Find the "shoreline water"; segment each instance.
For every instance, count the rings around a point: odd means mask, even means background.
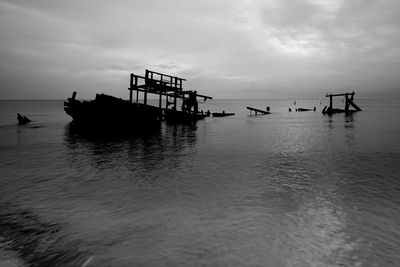
[[[69,239],[63,231],[63,227],[56,223],[50,223],[42,221],[37,215],[28,210],[19,208],[10,203],[2,203],[0,209],[0,236],[3,236],[3,241],[5,250],[4,253],[8,256],[11,263],[25,263],[31,266],[48,266],[61,265],[80,266],[85,262],[87,252],[79,250],[75,245],[80,243]]]
[[[4,249],[4,248],[0,240],[0,266],[3,267],[22,267],[27,266],[23,263],[23,259],[19,257],[17,253],[14,251],[8,249]]]
[[[398,194],[400,187],[398,180],[400,153],[399,127],[396,116],[400,107],[392,102],[360,102],[361,112],[348,117],[343,115],[325,116],[318,112],[288,113],[285,106],[292,102],[252,101],[252,105],[259,107],[270,106],[273,114],[250,118],[245,109],[249,101],[217,101],[210,104],[209,109],[232,111],[238,115],[225,118],[208,118],[193,125],[172,126],[162,123],[159,131],[150,136],[117,136],[105,138],[73,131],[68,126],[70,119],[62,110],[62,101],[12,103],[9,107],[1,106],[0,127],[0,148],[2,176],[0,180],[0,225],[4,224],[2,236],[15,242],[15,248],[26,262],[39,263],[43,260],[64,265],[108,266],[113,265],[180,265],[201,264],[206,266],[221,265],[264,266],[269,263],[280,265],[342,265],[373,264],[390,266],[400,262],[398,255],[400,229],[394,216],[400,205]],[[39,127],[17,126],[14,110],[23,107]]]

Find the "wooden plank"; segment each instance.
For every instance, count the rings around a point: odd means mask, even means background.
[[[335,94],[326,94],[326,97],[330,97],[343,96],[350,95],[354,95],[354,91],[353,93],[349,93]]]
[[[169,75],[157,72],[148,70],[145,70],[151,73],[156,74],[162,76],[175,78],[179,80],[186,81],[186,79],[182,78],[181,78],[174,76]]]
[[[212,97],[204,95],[198,94],[196,92],[196,96],[199,97],[203,98],[204,99],[212,99]],[[188,94],[192,92],[193,91],[183,91],[180,93],[187,94]]]
[[[187,98],[184,93],[179,92],[179,91],[171,93],[168,93],[161,91],[161,93],[163,96],[167,96],[179,98]],[[159,95],[160,93],[160,91],[154,92],[156,91],[150,91],[146,90],[146,86],[142,85],[135,88],[129,88],[129,90],[134,90],[138,92],[146,92]],[[196,95],[200,97],[205,97],[209,99],[212,99],[212,97],[205,96],[201,95]]]
[[[270,114],[272,113],[264,110],[262,110],[250,107],[247,107],[248,110],[255,112],[256,116],[258,114],[256,113],[266,114]]]

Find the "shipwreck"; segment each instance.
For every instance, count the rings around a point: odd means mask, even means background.
[[[78,125],[89,126],[119,126],[132,128],[136,128],[159,125],[163,119],[170,123],[183,123],[196,121],[207,117],[209,114],[199,110],[199,100],[203,100],[212,99],[212,97],[199,94],[193,90],[183,90],[183,83],[185,79],[157,72],[146,70],[144,76],[130,74],[129,100],[126,100],[103,94],[97,94],[95,99],[90,101],[80,101],[76,99],[76,92],[64,102],[64,109],[66,113],[72,117],[74,123]],[[149,104],[149,93],[158,100],[158,105],[154,106]]]
[[[325,106],[322,112],[324,114],[328,114],[328,115],[336,113],[345,113],[347,114],[359,111],[361,111],[361,107],[360,109],[354,102],[354,94],[355,96],[354,90],[352,93],[332,94],[327,94],[326,97],[329,97],[330,103],[329,107]],[[333,97],[337,97],[339,96],[344,96],[345,98],[345,108],[343,109],[333,108]],[[355,109],[349,109],[351,105]]]

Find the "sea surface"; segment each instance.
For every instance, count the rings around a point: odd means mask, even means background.
[[[321,114],[327,99],[295,99],[269,100],[212,100],[205,103],[204,110],[234,112],[236,116],[221,118],[208,118],[189,125],[170,125],[162,123],[160,129],[147,134],[111,134],[81,132],[70,125],[71,118],[63,112],[63,101],[0,101],[0,263],[6,264],[11,254],[19,258],[8,266],[400,266],[400,101],[396,99],[356,99],[356,103],[364,110],[350,115],[338,114],[331,116]],[[272,115],[249,116],[248,106],[264,109],[269,105]],[[16,112],[25,115],[33,121],[29,125],[17,126]],[[294,112],[298,107],[309,108],[316,107],[316,112]],[[334,106],[344,106],[338,99]]]

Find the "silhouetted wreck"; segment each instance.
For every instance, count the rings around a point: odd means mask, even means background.
[[[354,97],[355,93],[353,91],[352,93],[334,94],[328,94],[325,96],[330,98],[330,103],[329,108],[325,106],[322,112],[324,114],[328,114],[328,115],[336,113],[350,113],[360,111],[362,110],[354,103]],[[345,98],[345,108],[343,109],[333,108],[333,97],[337,97],[338,96],[344,96]],[[349,109],[351,105],[355,109]]]
[[[31,120],[25,116],[20,114],[21,113],[17,113],[17,117],[18,123],[19,125],[23,125],[28,123],[32,121]]]
[[[183,82],[185,79],[152,71],[146,69],[145,76],[130,74],[129,101],[103,94],[97,94],[95,99],[90,101],[80,101],[76,100],[76,91],[64,104],[64,111],[73,118],[73,122],[80,125],[84,125],[92,126],[103,125],[120,126],[134,128],[153,126],[158,125],[164,119],[169,122],[174,123],[181,123],[190,122],[205,118],[207,114],[199,110],[198,105],[198,99],[208,100],[213,98],[208,96],[197,94],[197,91],[183,90]],[[158,95],[158,106],[153,106],[148,103],[148,94]],[[141,104],[138,95],[143,94],[143,101]],[[133,100],[133,92],[136,91],[136,101]],[[182,103],[178,109],[178,99]]]

